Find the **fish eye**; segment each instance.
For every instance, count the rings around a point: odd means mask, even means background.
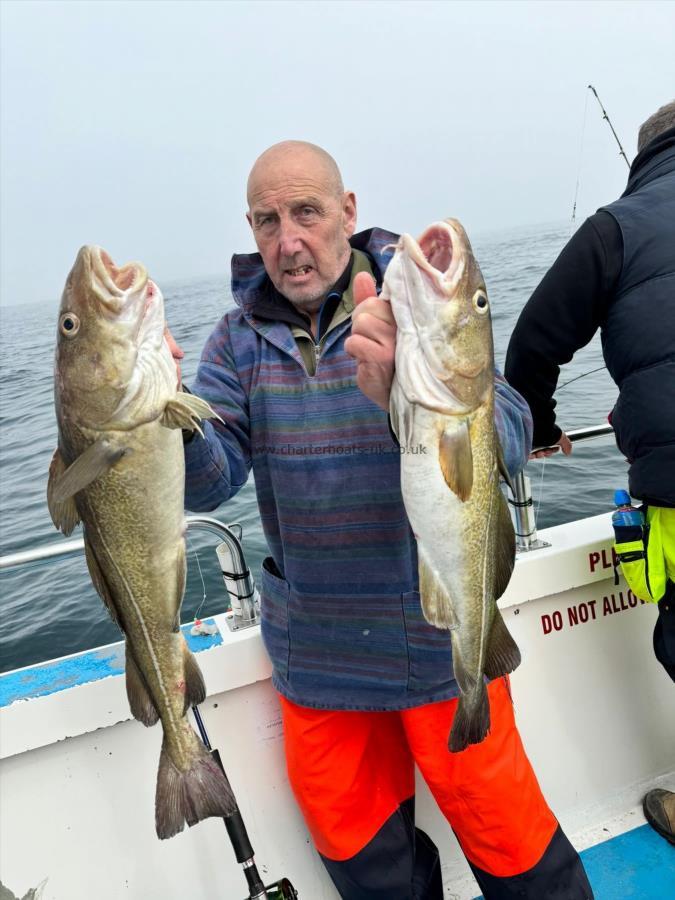
[[[476,292],[473,298],[473,305],[477,312],[482,313],[486,312],[488,309],[488,300],[486,294],[481,290]]]
[[[74,313],[66,313],[61,316],[59,323],[59,329],[62,334],[67,337],[72,337],[79,331],[80,325],[80,320]]]

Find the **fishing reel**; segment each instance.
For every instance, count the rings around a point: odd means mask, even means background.
[[[286,877],[264,888],[264,893],[254,895],[250,895],[246,900],[263,900],[264,897],[267,900],[297,900],[298,896],[297,892],[291,883]]]

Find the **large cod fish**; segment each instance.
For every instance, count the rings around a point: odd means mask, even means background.
[[[86,246],[81,249],[66,282],[60,306],[55,366],[55,400],[59,437],[49,474],[48,505],[54,525],[68,536],[79,521],[83,523],[87,564],[94,586],[126,638],[126,686],[131,712],[148,727],[161,719],[164,732],[156,788],[156,830],[159,838],[168,838],[209,816],[229,816],[236,805],[226,778],[188,722],[185,712],[206,697],[200,670],[178,627],[186,573],[184,530],[184,461],[181,428],[197,429],[199,419],[216,416],[205,401],[178,391],[175,363],[164,338],[165,320],[162,294],[138,262],[118,268],[101,248]]]
[[[521,656],[495,604],[510,580],[515,558],[515,536],[508,508],[499,486],[499,471],[508,479],[494,422],[494,357],[489,305],[484,281],[461,223],[451,219],[429,226],[418,242],[403,234],[385,276],[382,297],[390,300],[397,325],[395,372],[390,401],[391,422],[402,447],[423,447],[425,452],[401,454],[401,480],[404,503],[417,542],[421,601],[425,618],[434,626],[450,630],[454,672],[461,693],[449,740],[449,749],[455,753],[483,740],[489,730],[490,712],[484,677],[494,678],[515,670]]]

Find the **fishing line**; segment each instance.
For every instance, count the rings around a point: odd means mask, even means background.
[[[580,181],[580,177],[582,164],[585,133],[587,116],[588,100],[589,96],[588,91],[586,91],[581,136],[578,167],[571,222],[570,234],[573,230],[576,222],[576,213],[577,203]]]
[[[538,497],[534,514],[535,524],[537,521],[543,493],[543,487],[546,464],[547,457],[545,456],[539,458],[542,463],[540,480],[539,482]],[[574,382],[589,375],[605,369],[605,365],[603,365],[575,377],[557,387],[556,393],[563,389]]]
[[[198,554],[192,544],[190,540],[189,534],[186,534],[186,540],[196,560],[199,573],[202,585],[203,595],[201,602],[194,616],[195,620],[199,619],[199,614],[207,598],[207,592]]]
[[[599,371],[603,370],[607,367],[604,364],[594,369],[577,376],[564,383],[556,388],[556,393],[563,389],[574,382],[589,375]]]
[[[630,164],[619,138],[594,86],[589,84],[587,88],[583,119],[579,162],[572,214],[571,221],[571,233],[574,229],[576,221],[576,211],[582,161],[588,102],[588,91],[592,91],[601,109],[603,118],[607,123],[618,146],[620,154],[624,159],[630,171]]]
[[[546,465],[547,457],[543,457],[542,462],[540,481],[539,483],[538,498],[534,514],[534,520],[536,525],[538,520],[539,510],[541,503],[543,495],[543,488],[544,476]]]

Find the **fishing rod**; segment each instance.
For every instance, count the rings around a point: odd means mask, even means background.
[[[223,819],[237,862],[242,865],[249,889],[249,895],[245,900],[297,900],[298,894],[290,881],[286,877],[265,887],[258,871],[254,858],[254,852],[238,806],[233,813]],[[192,711],[203,743],[228,780],[220,757],[219,751],[211,746],[202,717],[197,707],[193,706]]]
[[[624,159],[629,169],[630,169],[630,163],[625,153],[618,136],[600,99],[594,86],[589,84],[588,87],[594,94],[603,113],[603,117],[607,122],[618,145],[620,154]]]

